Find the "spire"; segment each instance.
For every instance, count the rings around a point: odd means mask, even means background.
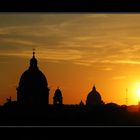
[[[79,105],[81,106],[84,106],[84,104],[82,100],[81,101]]]
[[[33,47],[33,58],[35,58],[35,49]]]
[[[96,91],[96,88],[94,83],[93,90],[94,91]]]

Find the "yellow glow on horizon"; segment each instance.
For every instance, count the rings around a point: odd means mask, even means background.
[[[135,92],[139,102],[140,98],[140,82],[135,82],[134,87]]]

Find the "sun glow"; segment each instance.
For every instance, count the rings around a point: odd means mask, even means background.
[[[140,82],[136,82],[134,86],[134,91],[138,99],[139,102],[140,98]]]

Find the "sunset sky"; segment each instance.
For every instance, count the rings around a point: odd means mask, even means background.
[[[52,98],[57,87],[59,87],[62,91],[64,104],[79,104],[81,100],[85,103],[87,95],[91,90],[94,84],[96,85],[97,91],[101,94],[102,98],[105,103],[114,102],[121,105],[126,103],[126,89],[128,89],[127,95],[128,99],[128,105],[133,104],[137,104],[140,99],[140,14],[104,14],[92,13],[88,14],[80,13],[0,13],[0,104],[3,104],[10,95],[14,101],[16,98],[16,88],[18,85],[19,79],[22,73],[28,68],[30,60],[32,56],[32,49],[35,48],[36,52],[36,56],[40,70],[44,73],[47,79],[50,90],[50,103],[52,103]]]

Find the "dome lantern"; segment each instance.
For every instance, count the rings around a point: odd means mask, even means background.
[[[30,61],[30,67],[28,68],[36,68],[34,69],[38,68],[37,65],[37,59],[35,57],[35,49],[33,49],[33,56]]]

